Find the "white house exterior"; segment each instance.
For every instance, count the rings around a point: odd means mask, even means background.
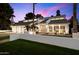
[[[56,35],[55,34],[61,35],[59,34],[69,34],[69,23],[65,18],[65,16],[55,16],[53,17],[48,17],[47,19],[43,18],[44,19],[36,19],[38,20],[35,19],[34,23],[37,28],[38,26],[38,30],[36,27],[35,31],[39,33],[45,33],[50,34],[54,35],[52,34]],[[33,23],[33,21],[28,21],[30,22],[24,21],[22,22],[16,23],[10,26],[12,27],[12,32],[15,33],[23,33],[27,32],[26,26],[29,24],[31,26]],[[28,30],[31,31],[31,30],[32,29]]]
[[[26,31],[25,25],[14,25],[16,26],[11,25],[12,31],[12,33],[25,33]]]
[[[27,32],[27,25],[31,26],[33,23],[32,19],[28,20],[30,21],[24,20],[26,21],[21,21],[17,23],[11,24],[12,32],[13,33],[22,33],[20,34],[25,33]],[[37,20],[35,18],[34,22],[35,24]],[[32,31],[32,29],[29,29],[29,31]]]
[[[47,19],[49,20],[46,20],[38,24],[39,32],[42,33],[55,34],[53,35],[58,34],[60,34],[58,35],[63,34],[69,34],[69,23],[65,18],[65,16],[54,16],[56,17],[51,17]]]

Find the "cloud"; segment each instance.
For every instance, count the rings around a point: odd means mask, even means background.
[[[48,8],[42,10],[41,9],[39,13],[38,11],[38,14],[42,14],[44,16],[48,16],[49,14],[49,12],[57,10],[66,6],[68,4],[63,3],[65,4],[61,3],[63,4],[57,4],[56,6],[52,6]]]

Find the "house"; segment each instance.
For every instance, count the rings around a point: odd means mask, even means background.
[[[26,26],[24,26],[28,23],[24,24],[26,23],[13,23],[15,24],[11,24],[12,32],[13,33],[24,33],[26,29]]]
[[[39,33],[46,33],[54,35],[57,34],[55,35],[65,34],[69,34],[69,23],[65,17],[65,15],[61,15],[63,16],[58,16],[50,17],[47,19],[46,19],[38,24],[38,29]]]
[[[12,32],[13,33],[24,33],[28,31],[32,31],[32,26],[33,28],[32,24],[33,26],[33,21],[31,20],[27,21],[27,20],[23,21],[19,21],[18,23],[13,23],[11,24]],[[37,20],[35,18],[34,24],[37,24]]]
[[[43,18],[35,19],[34,24],[35,28],[35,32],[47,34],[57,35],[64,34],[69,34],[69,24],[70,24],[65,17],[65,15],[61,15],[63,16],[56,16]],[[33,23],[33,21],[29,21],[29,22],[25,20],[26,21],[20,21],[22,22],[15,23],[11,25],[12,29],[12,32],[15,33],[24,33],[28,31],[32,31],[33,27],[32,29],[33,25],[32,27]],[[28,27],[28,25],[29,25],[29,26]]]

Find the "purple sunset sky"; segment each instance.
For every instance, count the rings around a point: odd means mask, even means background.
[[[60,10],[62,15],[65,14],[67,19],[71,19],[70,18],[72,15],[73,8],[72,5],[74,4],[70,3],[38,3],[37,5],[36,3],[35,10],[35,14],[40,14],[44,16],[45,17],[51,17],[49,16],[54,15],[55,17],[56,13],[56,10],[60,9],[58,10]],[[14,19],[15,23],[16,22],[23,20],[24,20],[25,14],[33,11],[32,8],[33,10],[32,5],[32,3],[10,3],[10,4],[14,10],[14,14],[16,17]],[[77,17],[79,20],[79,5],[78,3],[77,13]]]

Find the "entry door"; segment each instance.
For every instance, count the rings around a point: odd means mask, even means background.
[[[46,25],[41,25],[41,32],[46,32],[47,30],[46,29]]]

